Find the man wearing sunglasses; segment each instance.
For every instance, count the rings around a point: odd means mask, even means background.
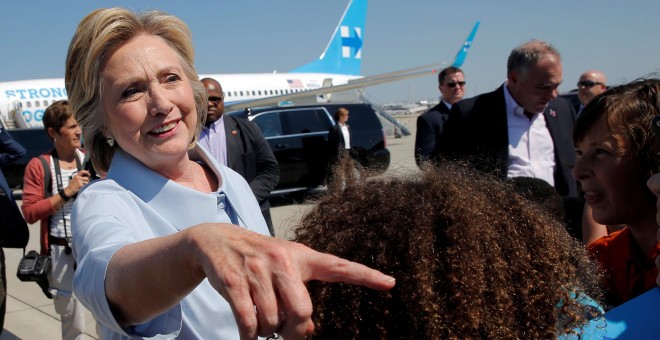
[[[447,119],[452,105],[462,99],[464,95],[465,78],[462,70],[456,67],[451,66],[444,69],[440,72],[438,77],[439,83],[439,89],[441,93],[441,99],[440,103],[418,117],[417,124],[415,146],[415,159],[417,164],[420,165],[424,162],[429,161],[431,156],[435,153],[439,138],[442,132],[444,123]]]
[[[596,96],[606,91],[607,89],[606,81],[607,81],[604,73],[600,71],[594,70],[590,70],[585,72],[581,75],[577,84],[578,88],[578,97],[581,103],[580,107],[579,112]]]
[[[462,159],[470,162],[479,169],[502,178],[525,177],[540,178],[553,185],[560,195],[567,197],[577,196],[576,183],[571,174],[572,166],[576,163],[572,134],[575,112],[567,100],[558,97],[558,87],[563,82],[561,57],[558,51],[549,43],[539,40],[532,40],[513,49],[507,61],[507,81],[495,91],[460,101],[453,105],[439,142],[437,159]]]

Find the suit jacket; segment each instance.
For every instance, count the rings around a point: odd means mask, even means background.
[[[345,143],[344,136],[342,132],[340,124],[337,121],[332,128],[329,134],[328,139],[328,146],[330,149],[330,160],[335,159],[346,151],[345,147]],[[349,136],[351,135],[351,131],[350,126],[347,125],[349,132]]]
[[[439,140],[442,133],[445,122],[448,118],[450,110],[442,101],[440,103],[421,115],[417,118],[415,146],[414,152],[417,165],[421,165],[422,163],[430,160],[433,154],[437,153],[436,147],[440,144]]]
[[[12,191],[8,184],[4,175],[0,169],[0,208],[2,219],[0,222],[1,231],[0,232],[0,245],[15,247],[25,247],[29,237],[29,233],[28,228],[12,195]],[[0,126],[0,166],[4,166],[21,158],[26,154],[26,149],[13,139],[5,129]],[[5,266],[3,261],[2,266]]]
[[[26,149],[16,141],[12,139],[8,132],[4,128],[0,127],[0,167],[4,166],[17,160],[24,156],[26,153]],[[0,171],[0,189],[9,199],[15,205],[12,195],[12,192],[1,170]]]
[[[449,159],[461,158],[470,160],[477,168],[504,178],[507,174],[509,145],[505,98],[503,86],[494,91],[461,101],[453,105],[438,147],[438,151],[433,158],[437,160],[443,157]],[[572,135],[575,113],[569,102],[559,97],[550,102],[543,113],[549,131],[553,141],[555,152],[555,166],[554,177],[555,187],[562,196],[577,196],[577,185],[571,174],[575,161],[574,145]]]
[[[227,166],[242,175],[248,183],[259,203],[262,212],[266,213],[270,207],[268,197],[279,181],[279,168],[278,163],[268,143],[259,129],[255,124],[243,118],[227,115],[223,115],[225,127],[227,154]]]

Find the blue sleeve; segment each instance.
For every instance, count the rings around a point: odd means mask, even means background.
[[[105,277],[110,260],[119,249],[128,244],[144,239],[138,227],[148,225],[128,192],[109,180],[101,180],[85,188],[78,196],[73,207],[72,216],[73,252],[78,264],[74,277],[74,293],[84,306],[89,309],[100,324],[102,334],[109,338],[122,337],[136,337],[147,338],[163,336],[174,338],[180,333],[183,318],[180,304],[173,306],[170,310],[143,324],[123,328],[117,322],[110,308],[105,292]]]
[[[26,149],[12,138],[9,133],[5,129],[0,127],[0,166],[6,165],[23,157],[26,153]]]

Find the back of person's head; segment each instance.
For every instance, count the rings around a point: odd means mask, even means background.
[[[46,131],[51,127],[55,132],[59,133],[60,129],[65,125],[67,121],[73,114],[70,108],[67,100],[61,100],[55,102],[48,106],[44,112],[43,121],[42,119],[43,125]]]
[[[619,146],[617,152],[619,157],[628,157],[634,161],[639,173],[640,184],[646,188],[646,180],[660,169],[660,147],[656,141],[656,135],[652,126],[653,117],[660,114],[660,79],[651,78],[649,79],[639,79],[627,84],[614,87],[597,96],[587,104],[577,119],[574,127],[573,138],[576,143],[582,140],[593,126],[598,122],[601,117],[606,117],[607,128]],[[655,197],[647,189],[649,199],[655,202]]]
[[[530,67],[538,62],[548,54],[553,55],[560,59],[561,57],[559,51],[550,44],[544,41],[536,39],[534,39],[513,49],[508,57],[507,66],[507,73],[514,71],[521,73],[525,73]]]
[[[396,278],[396,285],[391,291],[381,292],[347,284],[314,282],[308,284],[314,307],[315,339],[380,339],[521,338],[533,339],[552,338],[582,325],[593,311],[574,298],[583,294],[599,298],[596,270],[586,255],[583,247],[566,233],[558,220],[511,190],[510,186],[497,179],[479,173],[462,164],[443,164],[439,168],[427,167],[422,173],[404,177],[357,180],[342,190],[331,191],[303,218],[301,226],[296,229],[295,240],[316,249],[370,266]]]
[[[459,73],[463,73],[463,72],[460,68],[452,66],[451,66],[444,68],[438,75],[438,83],[443,85],[446,78],[446,77],[452,74]]]
[[[541,209],[544,209],[561,220],[565,219],[565,214],[562,197],[561,196],[554,187],[544,180],[539,178],[521,176],[509,179],[510,183],[512,184],[519,194],[533,202],[537,203]]]
[[[107,145],[105,133],[105,119],[101,102],[103,89],[101,75],[106,61],[115,50],[140,34],[154,35],[161,38],[177,53],[184,72],[192,85],[198,117],[197,131],[190,145],[193,146],[203,126],[207,108],[207,94],[194,68],[194,53],[190,31],[186,24],[177,17],[158,11],[152,11],[140,14],[121,8],[95,9],[80,22],[70,43],[66,59],[65,84],[72,109],[83,131],[83,136],[94,167],[100,171],[107,171],[117,144],[113,147]]]

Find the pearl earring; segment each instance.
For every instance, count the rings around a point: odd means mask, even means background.
[[[110,137],[111,138],[107,138],[106,143],[107,141],[108,146],[112,148],[114,146],[115,142],[114,138]]]

